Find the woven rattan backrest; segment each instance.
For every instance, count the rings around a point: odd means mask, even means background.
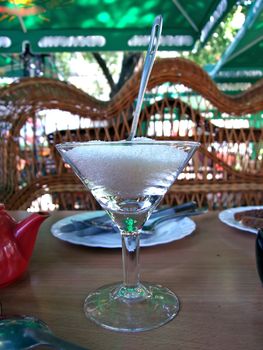
[[[257,125],[251,126],[251,114],[261,113],[263,106],[263,81],[257,83],[240,95],[230,96],[222,93],[203,70],[192,62],[181,59],[164,59],[156,62],[149,82],[144,104],[139,121],[138,136],[145,136],[153,138],[191,140],[199,141],[202,145],[192,161],[174,186],[165,197],[165,203],[170,204],[195,199],[200,206],[219,207],[238,205],[258,204],[262,199],[262,150],[263,128]],[[108,102],[99,101],[70,85],[56,80],[41,78],[25,79],[0,90],[0,100],[3,107],[3,117],[6,127],[0,146],[3,164],[2,199],[10,209],[25,208],[31,206],[31,201],[44,194],[51,194],[54,208],[64,209],[96,209],[97,205],[62,160],[55,149],[55,144],[68,141],[111,140],[125,139],[130,131],[132,115],[140,81],[140,73],[136,73],[126,84],[113,100]],[[56,115],[57,131],[48,132],[46,128],[45,110],[69,111],[80,124],[73,129],[60,130],[61,114]],[[240,128],[231,127],[237,118],[244,120],[244,126]],[[82,120],[90,121],[89,127],[82,127]]]

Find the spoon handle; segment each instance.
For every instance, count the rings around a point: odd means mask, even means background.
[[[158,47],[161,33],[163,20],[161,15],[156,17],[152,27],[151,35],[149,45],[146,56],[143,69],[142,74],[138,96],[135,110],[133,114],[133,120],[130,134],[127,140],[130,141],[134,138],[136,133],[138,121],[142,105],[145,92],[149,78],[153,65]]]
[[[156,220],[152,223],[144,225],[141,231],[142,234],[146,233],[145,234],[149,235],[154,233],[154,228],[158,225],[163,222],[167,222],[171,220],[176,220],[182,218],[204,214],[208,211],[204,210],[191,210],[193,211],[175,213],[175,214],[167,216],[164,216]]]

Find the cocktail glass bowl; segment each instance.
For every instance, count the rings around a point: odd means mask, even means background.
[[[199,145],[195,142],[173,141],[157,141],[139,138],[132,141],[106,142],[95,141],[87,142],[79,142],[60,144],[56,146],[65,162],[69,164],[83,183],[92,193],[98,202],[119,228],[122,242],[123,281],[102,287],[90,293],[87,297],[84,304],[84,310],[87,317],[103,327],[116,331],[133,332],[148,330],[159,327],[174,318],[179,310],[179,301],[176,295],[168,289],[157,284],[141,283],[139,269],[139,252],[140,230],[145,222],[191,158]]]

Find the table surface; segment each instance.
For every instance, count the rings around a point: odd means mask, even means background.
[[[27,272],[19,281],[1,290],[0,300],[5,314],[21,314],[34,315],[47,323],[55,335],[91,350],[124,349],[160,349],[193,350],[206,349],[257,350],[263,348],[263,290],[256,270],[255,253],[255,235],[229,227],[219,221],[217,212],[211,212],[193,218],[197,225],[195,232],[190,236],[172,243],[141,249],[141,280],[157,282],[171,289],[180,297],[181,309],[176,318],[167,324],[155,330],[135,334],[113,332],[100,327],[85,318],[83,310],[83,301],[88,293],[104,284],[108,284],[121,280],[122,276],[121,263],[121,249],[90,248],[63,242],[52,236],[50,229],[52,224],[63,217],[77,213],[61,211],[52,214],[41,226],[37,239],[33,255]],[[29,213],[16,211],[9,213],[17,219],[25,217]]]

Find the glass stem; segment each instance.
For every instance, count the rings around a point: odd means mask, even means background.
[[[139,249],[140,245],[139,243],[140,239],[140,235],[137,233],[130,233],[122,232],[122,250],[123,272],[123,283],[125,287],[130,288],[136,288],[139,284],[140,273],[139,272]]]

